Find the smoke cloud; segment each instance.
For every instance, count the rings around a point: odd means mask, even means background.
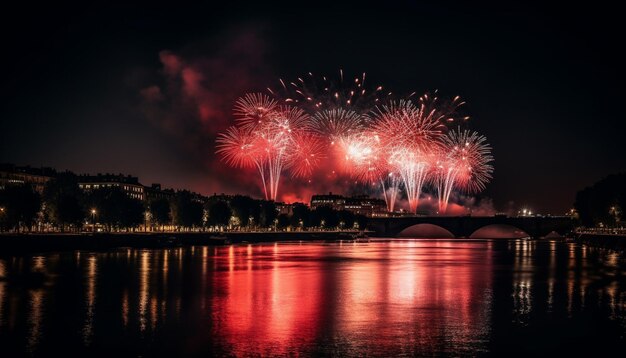
[[[196,177],[207,178],[199,182],[188,183],[185,187],[206,194],[217,192],[249,194],[254,197],[263,197],[263,189],[256,169],[235,169],[222,162],[215,152],[215,140],[218,134],[233,124],[232,108],[237,98],[249,92],[264,91],[268,83],[277,80],[270,68],[268,57],[269,46],[258,26],[230,30],[216,38],[222,39],[193,44],[178,50],[164,49],[158,53],[160,69],[138,92],[141,102],[140,107],[148,122],[163,132],[182,154],[180,160],[195,168]],[[337,156],[330,154],[310,178],[298,179],[290,177],[287,169],[282,174],[278,196],[279,200],[287,202],[309,202],[312,195],[330,192],[347,195],[365,193],[382,198],[379,185],[368,187],[354,183],[343,171],[346,165]],[[451,198],[447,215],[490,215],[496,212],[490,199],[479,200],[458,195]],[[428,194],[420,200],[420,210],[437,213],[437,198]],[[399,194],[397,208],[408,207]]]
[[[182,154],[180,160],[195,168],[207,180],[189,188],[203,193],[224,192],[239,192],[258,196],[262,192],[258,190],[253,171],[231,170],[215,156],[215,140],[217,133],[227,128],[232,120],[232,108],[236,98],[244,93],[257,89],[268,80],[268,45],[258,25],[229,31],[216,37],[222,39],[193,44],[177,51],[164,49],[158,55],[161,67],[158,72],[139,92],[142,111],[149,123],[163,132],[177,147]]]
[[[445,215],[438,213],[438,203],[436,195],[427,193],[420,198],[419,210],[427,213],[449,216],[460,216],[464,215],[481,216],[492,216],[497,212],[494,206],[492,199],[488,198],[479,198],[456,193],[452,193]],[[408,203],[401,203],[402,206],[408,207]]]

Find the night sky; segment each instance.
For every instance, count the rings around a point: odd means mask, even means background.
[[[492,199],[498,212],[526,206],[543,213],[561,214],[571,207],[576,191],[610,174],[626,170],[622,140],[626,129],[624,114],[624,62],[621,12],[598,2],[555,7],[518,4],[442,5],[387,1],[375,8],[331,5],[308,1],[306,10],[289,3],[274,8],[240,3],[227,8],[211,4],[168,6],[99,3],[68,7],[54,3],[41,7],[30,5],[4,13],[1,22],[3,42],[0,119],[0,162],[68,169],[79,173],[118,172],[139,176],[143,185],[158,182],[168,187],[191,189],[205,194],[242,192],[261,196],[248,176],[228,170],[214,156],[214,134],[229,124],[232,105],[237,96],[275,84],[279,77],[292,79],[307,73],[335,74],[339,68],[354,76],[366,71],[369,81],[380,83],[397,93],[439,90],[443,96],[459,95],[468,102],[463,111],[471,116],[471,126],[486,136],[494,149],[494,179],[480,196],[485,200]]]

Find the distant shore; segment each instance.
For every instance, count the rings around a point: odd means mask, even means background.
[[[220,246],[229,244],[296,241],[326,241],[353,240],[360,236],[358,231],[251,231],[247,232],[239,231],[230,232],[158,232],[114,233],[0,233],[0,256],[29,253],[60,251],[87,250],[100,251],[126,247],[137,248],[162,248],[195,245]],[[626,235],[584,233],[577,236],[575,241],[592,247],[596,247],[626,252]],[[375,233],[365,232],[370,236]]]
[[[624,234],[583,233],[578,235],[575,241],[589,246],[602,248],[624,252],[626,252],[626,235]]]
[[[201,232],[159,232],[137,233],[27,233],[20,234],[14,233],[6,233],[0,234],[0,255],[20,253],[83,250],[106,250],[124,247],[141,248],[150,248],[173,247],[187,245],[205,245],[216,246],[234,243],[252,243],[301,240],[305,241],[355,239],[358,233],[354,231],[307,231],[275,232],[269,231],[253,232],[225,232],[221,233]]]

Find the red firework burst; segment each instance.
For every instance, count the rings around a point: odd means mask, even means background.
[[[300,178],[306,178],[311,176],[325,158],[327,158],[326,154],[327,150],[326,146],[321,138],[313,134],[304,132],[293,135],[293,143],[290,147],[287,159],[287,166],[290,170],[293,177]]]

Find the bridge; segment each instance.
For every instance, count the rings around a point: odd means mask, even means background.
[[[371,218],[368,224],[368,229],[374,231],[374,235],[380,237],[409,237],[432,238],[519,238],[528,237],[537,238],[561,236],[573,230],[574,226],[570,217],[560,216],[553,216],[513,217],[497,215],[498,216],[458,216],[454,217],[438,216],[393,217],[381,218]]]

